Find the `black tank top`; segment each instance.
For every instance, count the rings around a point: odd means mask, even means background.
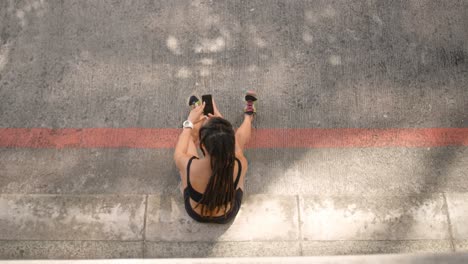
[[[193,200],[198,203],[202,200],[203,194],[198,192],[199,191],[194,190],[190,183],[190,176],[189,178],[190,172],[190,167],[193,160],[194,159],[199,159],[195,156],[194,156],[190,158],[190,159],[187,166],[187,185],[189,197]],[[238,185],[241,174],[242,167],[241,163],[239,159],[235,158],[235,159],[238,163],[239,168],[238,169],[238,174],[234,183],[234,188],[237,192],[237,185]]]

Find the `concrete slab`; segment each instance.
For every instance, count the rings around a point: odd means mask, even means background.
[[[0,240],[123,240],[140,240],[143,236],[143,231],[145,204],[145,196],[127,196],[123,195],[117,196],[66,196],[44,195],[0,195]]]
[[[238,257],[287,256],[300,256],[301,254],[299,242],[283,241],[257,242],[215,242],[211,243],[203,242],[177,242],[173,243],[169,242],[145,242],[145,257],[150,258],[200,258],[223,257]]]
[[[326,195],[412,195],[421,193],[444,192],[468,192],[468,147],[440,147],[436,148],[360,148],[334,149],[252,149],[245,152],[250,164],[246,180],[246,192],[251,193]],[[93,194],[173,194],[177,192],[178,176],[172,160],[173,150],[150,149],[0,149],[0,167],[2,172],[0,179],[0,193]]]
[[[196,222],[189,217],[185,211],[181,195],[179,196],[149,196],[148,204],[146,240],[151,241],[183,242],[200,241],[210,242],[221,241],[286,241],[297,240],[299,236],[298,219],[298,210],[296,196],[264,195],[249,195],[244,197],[241,209],[236,218],[232,223],[227,225],[203,224]]]
[[[0,149],[0,168],[2,168],[2,177],[0,177],[0,193],[79,194],[138,194],[176,192],[179,178],[172,160],[173,150],[122,149]]]
[[[98,264],[135,264],[139,263],[152,264],[171,264],[175,263],[184,264],[192,263],[217,264],[221,263],[226,264],[249,264],[253,263],[260,264],[295,263],[293,264],[331,264],[346,263],[353,264],[370,263],[393,264],[437,264],[441,263],[452,264],[463,264],[467,262],[468,258],[468,254],[462,253],[454,254],[404,254],[360,256],[325,256],[303,257],[281,257],[227,258],[211,258],[199,259],[195,258],[151,259],[144,260],[138,259],[122,259],[90,260],[77,260],[73,261],[67,260],[32,260],[4,261],[4,264],[67,264],[71,263],[76,264],[87,264],[91,262]]]
[[[455,248],[457,252],[468,252],[468,240],[455,240],[454,242]]]
[[[452,252],[451,243],[449,240],[403,240],[395,241],[397,240],[389,241],[355,241],[349,240],[347,241],[305,241],[301,242],[303,255],[306,256],[329,255],[350,255],[373,254],[393,254],[397,253],[401,254],[406,253],[447,253]]]
[[[464,240],[468,239],[468,193],[447,193],[446,196],[448,208],[452,229],[453,234],[453,238],[457,240]]]
[[[326,197],[308,196],[300,198],[301,208],[302,233],[304,240],[408,240],[431,239],[450,239],[446,214],[444,210],[444,200],[442,195],[435,195],[402,197],[390,196],[368,196],[354,197],[346,196]]]
[[[443,192],[451,190],[468,191],[468,147],[442,147],[440,148],[365,148],[285,150],[281,149],[261,150],[249,150],[246,155],[250,163],[246,186],[246,190],[252,193],[272,193],[318,195],[411,195],[423,193]]]
[[[143,258],[143,242],[113,241],[49,241],[45,240],[37,241],[4,241],[0,241],[0,259],[75,259],[94,259],[117,258]]]
[[[208,258],[202,259],[198,258],[146,259],[145,260],[139,259],[85,260],[20,260],[4,261],[3,264],[67,264],[71,263],[76,264],[87,264],[91,262],[98,264],[135,264],[139,263],[152,264],[186,264],[190,263],[199,264],[217,264],[221,263],[226,264],[276,264],[283,263],[306,264],[314,263],[315,264],[335,264],[342,263],[355,264],[370,263],[393,264],[437,264],[441,263],[450,264],[463,264],[467,262],[468,258],[468,254],[462,253],[454,254],[401,254],[379,255],[343,256],[286,257],[260,257],[222,258]]]

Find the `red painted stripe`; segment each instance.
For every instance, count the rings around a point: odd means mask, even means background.
[[[384,129],[328,129],[307,128],[303,129],[259,129],[253,130],[252,139],[247,148],[336,148],[359,147],[426,147],[449,146],[468,146],[468,128],[406,128]],[[79,129],[69,128],[61,129],[39,128],[0,128],[0,147],[39,148],[163,148],[174,148],[180,129],[162,128],[87,128]]]
[[[252,146],[258,148],[335,148],[358,147],[425,147],[448,146],[468,146],[468,128],[420,128],[376,129],[360,129],[350,128],[348,129],[270,129],[260,130],[255,133]]]

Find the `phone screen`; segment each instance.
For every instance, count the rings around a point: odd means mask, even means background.
[[[204,115],[208,115],[209,113],[214,114],[212,99],[211,93],[207,95],[202,95],[202,102],[205,102],[204,113]]]

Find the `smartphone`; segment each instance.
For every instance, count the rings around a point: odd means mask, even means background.
[[[214,114],[214,112],[212,100],[212,95],[210,94],[206,94],[208,95],[202,95],[202,102],[206,103],[205,104],[204,111],[204,115],[208,115],[210,112],[210,114]]]

